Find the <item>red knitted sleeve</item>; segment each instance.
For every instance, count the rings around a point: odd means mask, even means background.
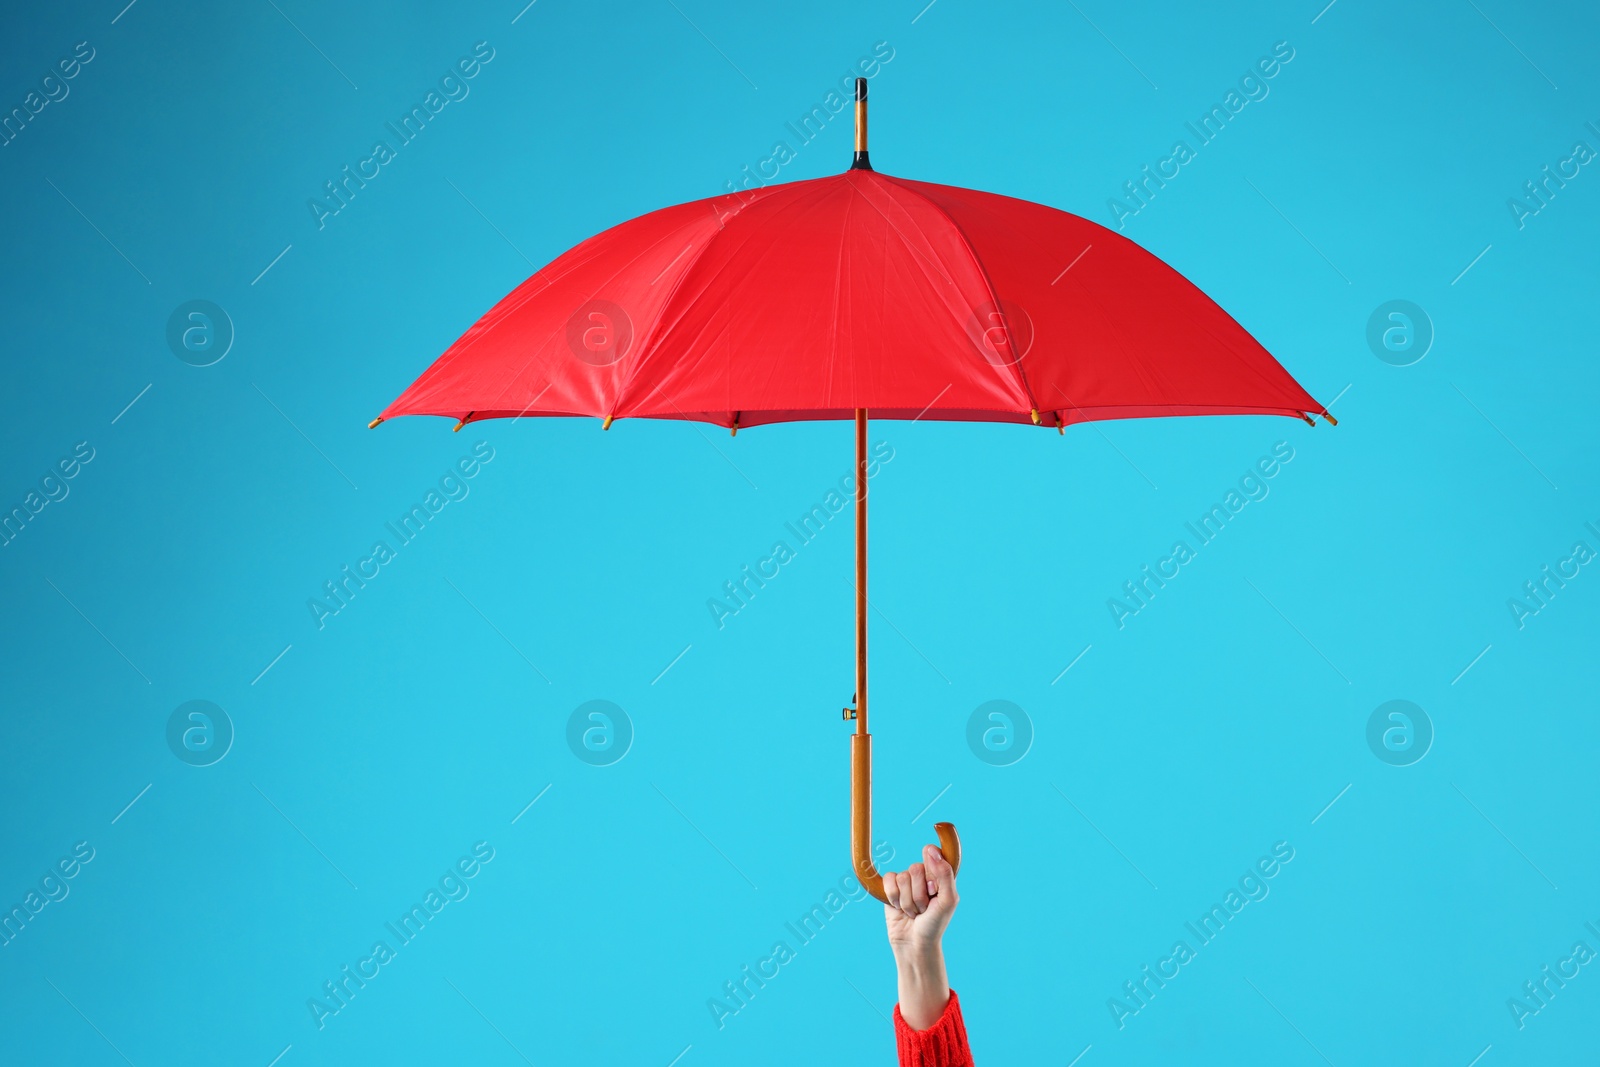
[[[913,1030],[904,1020],[897,1004],[893,1013],[900,1067],[972,1067],[974,1061],[970,1051],[956,993],[952,990],[948,1001],[938,1020],[929,1029],[922,1031]]]

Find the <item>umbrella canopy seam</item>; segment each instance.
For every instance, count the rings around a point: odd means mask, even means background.
[[[959,237],[959,243],[966,252],[983,285],[992,307],[1004,317],[999,297],[988,272],[965,230],[952,215],[933,199],[907,182],[886,174],[881,174],[882,178],[931,206]],[[1029,403],[1030,411],[1036,415],[1039,406],[1037,398],[1021,367],[1021,355],[1006,365],[1014,370],[1016,382],[1021,388]],[[1011,332],[1006,329],[1007,346],[1015,353]]]

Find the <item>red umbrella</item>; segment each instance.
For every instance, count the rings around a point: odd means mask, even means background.
[[[867,729],[866,612],[866,418],[981,421],[1057,427],[1085,420],[1215,414],[1268,414],[1334,420],[1253,337],[1194,285],[1153,255],[1112,231],[1066,212],[990,193],[892,177],[872,170],[866,148],[866,81],[857,79],[855,162],[841,175],[744,191],[654,211],[588,238],[527,279],[472,326],[370,425],[398,415],[429,414],[470,422],[503,416],[589,416],[608,427],[618,418],[690,419],[738,429],[783,421],[854,418],[856,425],[856,693],[852,747],[852,852],[860,881],[881,900],[881,879],[871,859],[871,739]],[[960,846],[952,825],[936,824],[947,859],[959,866]]]

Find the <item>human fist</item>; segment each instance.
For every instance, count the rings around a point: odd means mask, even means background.
[[[923,847],[923,862],[913,864],[904,872],[883,873],[883,888],[886,896],[885,917],[889,941],[897,957],[906,949],[919,951],[937,947],[958,903],[954,871],[937,846],[930,844]]]

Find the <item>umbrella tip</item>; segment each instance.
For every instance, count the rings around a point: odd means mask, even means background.
[[[614,415],[608,415],[604,417],[602,425],[602,430],[608,430],[614,420]]]
[[[1031,409],[1031,416],[1033,424],[1037,425],[1041,425],[1041,418],[1038,410],[1036,409]]]
[[[1320,414],[1327,420],[1329,424],[1336,427],[1338,423],[1337,419],[1325,410]]]
[[[378,425],[384,421],[384,417],[380,416],[370,421],[368,424],[368,429],[375,429]]]
[[[470,411],[462,417],[454,427],[452,432],[459,432],[467,423],[476,412]]]
[[[867,140],[867,79],[859,76],[856,81],[855,126],[855,153],[850,170],[872,170],[869,158]]]

